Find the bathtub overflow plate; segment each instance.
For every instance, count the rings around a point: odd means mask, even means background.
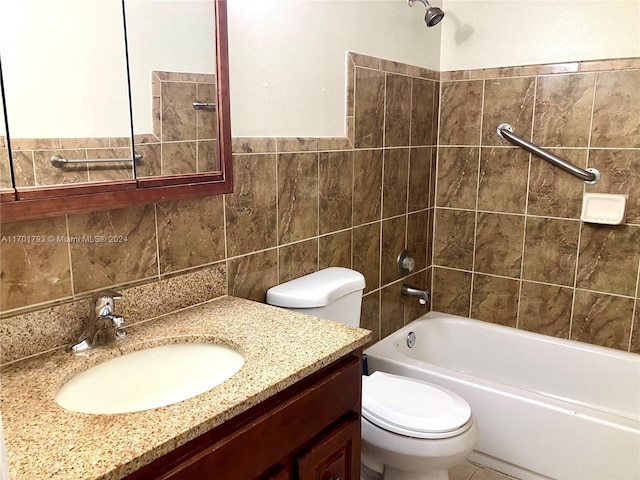
[[[411,331],[407,336],[407,346],[412,349],[415,344],[416,337],[415,332]]]

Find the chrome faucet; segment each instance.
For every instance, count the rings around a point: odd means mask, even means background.
[[[66,347],[68,352],[76,353],[84,351],[94,347],[107,344],[126,336],[126,332],[122,330],[125,320],[122,316],[115,315],[115,300],[122,298],[121,294],[111,290],[104,290],[93,295],[91,301],[88,321],[85,330],[77,342]]]
[[[427,289],[423,290],[419,289],[416,287],[405,284],[403,284],[401,288],[401,294],[405,296],[418,297],[420,305],[425,305],[429,300],[429,292]]]

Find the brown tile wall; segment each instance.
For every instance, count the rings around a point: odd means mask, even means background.
[[[433,309],[640,353],[640,159],[639,105],[640,61],[626,60],[440,73],[352,53],[347,58],[347,138],[234,138],[235,193],[225,196],[173,202],[2,225],[2,236],[35,240],[0,242],[2,275],[0,335],[4,350],[2,362],[35,353],[13,345],[7,354],[7,341],[37,335],[40,350],[63,344],[78,334],[79,325],[66,317],[81,312],[91,291],[109,286],[124,288],[131,298],[121,304],[135,321],[227,293],[264,302],[267,288],[303,274],[332,265],[352,267],[366,275],[361,324],[380,339],[426,311],[413,299],[403,299],[398,292],[403,281],[394,269],[395,258],[405,246],[413,251],[418,268],[406,281],[420,287],[433,287]],[[493,122],[510,121],[517,133],[584,167],[594,165],[604,173],[602,182],[585,190],[629,194],[627,225],[616,227],[584,225],[579,220],[583,183],[495,137]],[[156,301],[150,312],[137,304],[146,295]],[[147,137],[136,148],[160,148]],[[98,239],[90,244],[83,236]]]
[[[362,325],[373,330],[377,340],[425,312],[416,299],[405,300],[400,295],[402,280],[395,268],[395,260],[405,247],[413,251],[417,267],[408,282],[425,289],[430,283],[432,213],[438,88],[435,72],[355,54],[348,56],[349,138],[234,138],[234,194],[4,224],[1,235],[18,240],[0,243],[2,278],[0,306],[5,318],[0,323],[1,341],[6,344],[29,331],[52,340],[37,343],[40,350],[63,344],[79,332],[79,320],[70,328],[69,310],[80,313],[89,293],[105,287],[125,288],[141,284],[158,285],[157,298],[171,297],[178,277],[188,278],[202,271],[225,275],[225,293],[264,302],[267,288],[327,266],[348,266],[364,273],[367,285],[363,305]],[[3,356],[3,362],[35,352],[17,346]],[[221,295],[219,288],[210,287],[194,301],[206,301],[207,293]],[[176,124],[182,124],[179,106],[168,110]],[[180,137],[188,127],[167,130],[167,134]],[[176,82],[179,96],[186,82]],[[166,311],[154,307],[149,316]],[[34,311],[48,315],[45,323]],[[178,146],[191,141],[173,139]],[[134,289],[132,295],[149,295]],[[127,310],[127,298],[120,303]]]
[[[434,238],[433,309],[502,324],[554,336],[640,353],[640,112],[640,58],[608,61],[520,67],[442,73]],[[503,121],[512,125],[515,133],[584,168],[590,166],[600,169],[602,180],[592,187],[497,137],[496,128]],[[619,226],[589,225],[579,221],[583,192],[628,193],[626,224]]]

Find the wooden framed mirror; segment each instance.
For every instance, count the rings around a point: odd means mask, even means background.
[[[230,130],[226,6],[226,0],[195,0],[191,2],[176,0],[111,0],[104,2],[84,2],[80,0],[28,0],[3,6],[0,40],[1,44],[10,150],[15,195],[5,195],[0,206],[0,220],[9,221],[115,208],[164,200],[213,195],[232,192],[231,137]],[[13,41],[19,28],[25,44]]]

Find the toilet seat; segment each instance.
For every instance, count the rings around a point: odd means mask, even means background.
[[[472,424],[471,408],[464,399],[453,392],[438,386],[416,379],[389,374],[384,372],[377,371],[368,376],[363,376],[362,416],[371,423],[390,432],[410,437],[425,439],[449,438],[460,434],[469,429]]]

